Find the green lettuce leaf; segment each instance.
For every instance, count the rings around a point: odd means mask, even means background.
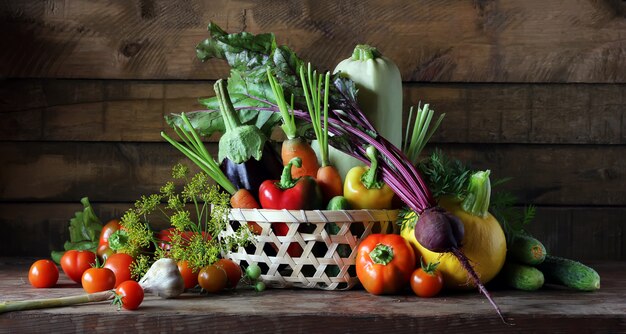
[[[75,216],[69,221],[69,232],[70,240],[64,243],[64,251],[52,251],[51,256],[54,261],[58,263],[64,252],[72,249],[81,250],[89,250],[95,252],[98,245],[102,224],[92,207],[87,197],[85,197],[80,200],[84,207],[82,211],[75,212]]]
[[[201,61],[205,61],[216,58],[225,60],[230,66],[230,75],[228,79],[228,90],[234,106],[238,111],[238,116],[242,124],[257,126],[269,137],[274,126],[278,124],[281,120],[280,116],[272,112],[260,109],[252,109],[256,107],[262,108],[269,106],[262,101],[275,102],[265,69],[270,68],[283,88],[288,99],[293,95],[295,105],[302,106],[304,102],[303,92],[299,80],[298,69],[304,62],[287,46],[277,46],[274,34],[266,33],[256,35],[246,32],[228,34],[218,26],[211,22],[208,26],[210,37],[199,43],[196,47],[196,55]],[[203,112],[186,113],[192,125],[202,135],[209,136],[216,132],[224,132],[224,125],[219,113]],[[213,97],[199,99],[200,103],[210,111],[218,110],[217,98]],[[179,115],[166,115],[166,121],[171,125],[183,125]]]

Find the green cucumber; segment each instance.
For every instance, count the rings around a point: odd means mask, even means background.
[[[581,291],[592,291],[600,289],[600,276],[595,270],[579,262],[569,259],[548,255],[544,261],[536,267],[543,272],[547,283],[552,283],[566,286]]]
[[[326,209],[329,210],[345,210],[349,209],[349,204],[347,200],[344,196],[334,196],[329,202]]]
[[[544,276],[542,272],[536,268],[528,265],[515,263],[507,260],[502,269],[501,274],[505,284],[508,286],[519,290],[530,291],[536,290],[542,287],[544,283]]]
[[[538,240],[530,235],[519,234],[514,236],[511,242],[508,246],[508,255],[513,259],[518,262],[529,265],[536,265],[543,262],[547,254],[545,246]]]

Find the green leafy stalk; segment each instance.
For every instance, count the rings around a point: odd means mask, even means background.
[[[174,129],[180,139],[183,141],[184,145],[177,142],[162,131],[160,135],[181,152],[193,162],[210,177],[230,194],[234,194],[237,189],[221,170],[216,162],[208,151],[197,133],[192,126],[189,120],[184,113],[180,115],[184,123],[184,127],[175,125]]]
[[[465,211],[476,216],[486,217],[489,209],[491,193],[491,187],[489,175],[490,175],[490,170],[480,171],[474,173],[470,176],[467,194],[461,205]]]
[[[64,253],[69,250],[89,250],[95,252],[98,245],[99,237],[102,227],[102,223],[95,213],[87,197],[85,197],[80,200],[84,207],[82,211],[75,212],[75,216],[69,221],[69,227],[68,225],[70,239],[64,243],[64,251],[51,251],[51,257],[56,263],[60,263],[60,260]]]
[[[239,122],[234,108],[231,101],[224,80],[218,79],[214,86],[220,106],[220,110],[225,122],[225,132],[219,140],[219,149],[218,158],[221,162],[225,157],[236,163],[242,163],[253,157],[257,160],[261,159],[262,153],[267,137],[263,134],[259,128],[253,125],[244,125]]]
[[[317,74],[317,72],[312,70],[310,62],[307,67],[306,78],[304,67],[300,67],[300,76],[304,91],[308,111],[311,118],[311,124],[313,128],[319,144],[320,154],[323,167],[330,165],[329,157],[328,138],[328,109],[330,81],[330,72],[326,72],[325,76],[323,102],[322,101],[321,86],[322,88],[322,76]],[[322,111],[322,102],[323,104],[323,114]]]
[[[284,92],[282,88],[268,67],[267,72],[267,76],[275,99],[276,99],[283,121],[281,127],[288,139],[294,139],[297,135],[297,129],[293,112],[290,112],[290,109],[285,99]]]
[[[419,156],[426,144],[440,125],[444,118],[446,113],[440,115],[434,125],[430,127],[431,122],[435,111],[429,108],[429,104],[425,104],[423,108],[418,104],[415,118],[413,118],[414,109],[413,105],[410,109],[408,121],[405,137],[403,151],[412,163],[417,164]]]

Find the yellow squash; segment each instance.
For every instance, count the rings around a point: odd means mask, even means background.
[[[462,220],[465,230],[461,250],[470,260],[481,281],[487,283],[496,276],[503,266],[506,255],[506,241],[504,233],[498,221],[485,209],[479,214],[469,212],[464,209],[463,200],[453,197],[442,197],[437,204]],[[446,287],[452,289],[473,289],[475,285],[457,259],[450,253],[437,253],[429,251],[417,242],[414,233],[415,223],[419,224],[419,220],[415,222],[415,213],[410,213],[402,229],[401,234],[416,249],[416,259],[423,257],[424,262],[440,262],[438,269],[442,273]]]

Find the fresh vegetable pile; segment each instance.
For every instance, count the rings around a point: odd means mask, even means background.
[[[484,285],[492,280],[499,281],[517,289],[537,290],[547,281],[586,291],[599,289],[599,274],[583,264],[547,254],[545,247],[526,232],[524,226],[534,218],[534,207],[519,211],[512,196],[492,191],[491,170],[473,171],[462,162],[447,157],[439,150],[422,159],[421,152],[444,118],[443,114],[436,119],[428,104],[409,109],[407,130],[402,139],[402,84],[397,66],[372,46],[357,45],[352,56],[338,64],[333,73],[316,69],[285,46],[277,46],[274,34],[227,33],[211,22],[209,30],[211,36],[196,47],[198,59],[205,61],[214,58],[225,59],[231,67],[229,79],[216,80],[213,97],[199,99],[206,109],[167,116],[177,138],[160,134],[202,171],[190,177],[188,168],[177,164],[173,169],[173,180],[162,187],[158,193],[142,197],[125,215],[102,226],[85,198],[85,210],[70,221],[70,238],[63,252],[52,253],[66,275],[92,294],[117,288],[118,298],[127,310],[139,307],[144,290],[166,298],[176,297],[185,290],[199,286],[203,292],[214,293],[244,284],[259,291],[265,290],[260,267],[252,263],[244,269],[224,255],[250,243],[263,230],[254,222],[242,223],[233,236],[220,235],[230,223],[227,218],[230,208],[286,210],[377,210],[400,209],[401,234],[371,234],[361,241],[356,252],[356,273],[364,288],[372,294],[396,294],[411,290],[420,297],[434,297],[443,290],[478,289],[490,302],[504,322],[502,313]],[[28,277],[34,287],[51,287],[58,279],[58,268],[49,260],[35,262]],[[201,138],[221,131],[217,160],[208,150]],[[277,237],[293,233],[285,223],[273,223],[271,229]],[[281,144],[269,141],[272,131],[279,125],[286,138]],[[286,254],[297,259],[304,252],[299,244],[291,244]],[[168,227],[156,229],[159,221]]]

